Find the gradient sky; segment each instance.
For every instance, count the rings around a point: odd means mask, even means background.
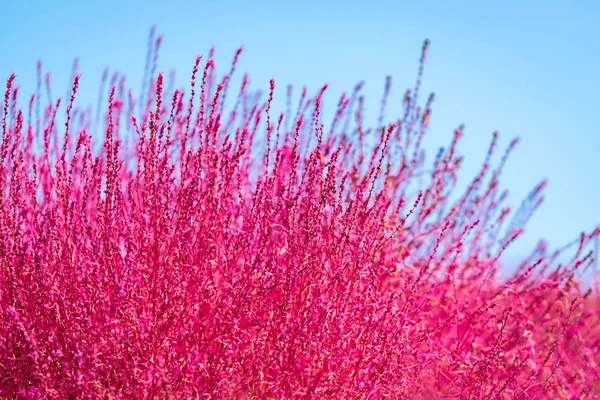
[[[368,1],[338,0],[304,1],[197,0],[177,1],[88,1],[2,0],[0,32],[0,78],[5,81],[13,70],[24,93],[31,94],[35,84],[35,69],[38,58],[53,75],[55,93],[68,93],[72,59],[80,57],[81,86],[78,105],[94,102],[104,66],[125,72],[133,89],[139,88],[142,77],[148,31],[152,24],[165,36],[159,62],[159,70],[177,70],[182,86],[189,75],[196,55],[206,55],[212,44],[217,46],[217,68],[224,73],[239,45],[246,47],[237,71],[250,73],[253,88],[267,88],[270,77],[276,78],[283,98],[285,84],[307,85],[313,94],[323,83],[331,83],[327,102],[331,108],[343,90],[350,91],[359,80],[366,80],[367,109],[376,115],[386,74],[392,75],[394,80],[389,117],[400,108],[402,93],[414,83],[421,44],[426,37],[432,41],[424,76],[424,92],[436,92],[432,121],[426,142],[429,149],[447,145],[455,128],[464,122],[467,131],[459,151],[466,156],[462,177],[470,180],[481,165],[494,130],[500,131],[500,145],[504,148],[515,135],[522,139],[506,168],[501,183],[511,189],[510,203],[515,207],[542,178],[550,179],[545,202],[529,223],[527,234],[508,251],[507,258],[516,260],[530,251],[540,237],[546,238],[552,246],[560,246],[600,223],[600,180],[596,179],[600,171],[600,133],[598,116],[600,109],[600,3],[595,1]]]

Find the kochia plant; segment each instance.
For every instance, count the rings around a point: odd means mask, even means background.
[[[277,114],[271,105],[278,92],[272,80],[266,100],[250,90],[246,76],[233,105],[225,102],[240,49],[229,74],[218,80],[212,58],[195,60],[189,92],[166,89],[164,75],[155,73],[159,39],[152,39],[145,88],[137,101],[118,74],[110,81],[102,147],[95,150],[93,115],[74,105],[80,77],[75,75],[66,107],[52,97],[41,111],[41,89],[29,98],[29,110],[17,108],[19,93],[14,74],[9,78],[4,96],[0,169],[0,396],[11,398],[349,398],[582,399],[600,396],[600,322],[595,295],[583,294],[579,276],[594,261],[587,249],[600,230],[582,234],[571,262],[558,266],[556,260],[565,249],[552,253],[541,243],[507,281],[498,277],[500,254],[522,233],[522,223],[541,201],[544,182],[533,190],[513,219],[498,180],[515,140],[495,168],[491,162],[499,136],[494,134],[485,163],[463,194],[453,193],[461,160],[456,149],[464,128],[458,128],[427,169],[420,144],[431,119],[433,95],[420,107],[418,94],[428,43],[424,44],[416,86],[404,96],[403,115],[384,125],[384,110],[391,83],[388,79],[380,117],[375,127],[365,127],[361,85],[340,99],[331,124],[322,120],[322,101],[326,86],[311,98],[304,89],[295,112]],[[66,111],[65,125],[56,120]]]

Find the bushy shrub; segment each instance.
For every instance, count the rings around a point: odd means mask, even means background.
[[[360,85],[339,100],[333,121],[326,126],[321,115],[324,88],[313,98],[303,91],[296,112],[278,115],[270,105],[279,92],[272,80],[266,100],[249,90],[247,76],[232,107],[225,102],[234,68],[222,80],[217,78],[213,60],[196,59],[189,93],[168,89],[149,58],[147,85],[139,99],[125,89],[124,80],[116,74],[111,83],[102,148],[96,149],[92,114],[73,105],[80,81],[77,75],[65,107],[55,99],[40,110],[40,89],[30,98],[28,111],[17,108],[18,90],[14,74],[7,82],[3,108],[0,169],[0,396],[23,398],[353,398],[584,399],[600,395],[600,323],[596,297],[582,294],[580,275],[593,261],[586,249],[599,230],[581,236],[574,258],[559,267],[556,261],[563,249],[550,253],[542,242],[507,281],[498,276],[500,254],[522,233],[522,223],[541,201],[544,182],[535,188],[512,219],[499,180],[506,157],[517,142],[512,142],[496,167],[491,162],[499,135],[494,134],[485,163],[463,194],[453,192],[462,158],[456,150],[464,129],[456,129],[448,146],[437,153],[432,166],[425,164],[421,143],[430,121],[433,95],[420,107],[418,94],[428,43],[424,43],[416,87],[406,92],[402,116],[388,123],[366,128]],[[64,127],[56,118],[66,109]]]

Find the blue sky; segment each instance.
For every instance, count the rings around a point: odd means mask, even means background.
[[[464,122],[467,131],[460,150],[466,157],[462,177],[469,180],[481,165],[493,131],[499,130],[503,148],[516,135],[522,139],[503,175],[503,185],[511,189],[510,202],[517,208],[522,198],[543,178],[550,179],[545,203],[528,224],[528,232],[507,254],[512,259],[527,254],[541,236],[557,247],[599,224],[600,173],[599,80],[600,60],[600,3],[592,1],[421,1],[248,1],[219,0],[173,1],[73,1],[11,0],[3,2],[0,29],[0,79],[5,80],[14,70],[24,93],[31,93],[35,84],[35,64],[39,58],[53,75],[55,94],[68,92],[72,59],[80,56],[81,88],[78,105],[94,102],[104,66],[124,72],[133,88],[138,88],[142,77],[149,26],[157,25],[158,32],[165,35],[158,69],[178,71],[181,86],[187,82],[196,54],[206,55],[213,44],[217,46],[217,65],[223,73],[239,45],[246,47],[237,71],[250,73],[253,87],[267,88],[270,77],[276,78],[283,98],[285,84],[307,85],[314,93],[323,83],[330,83],[329,103],[331,107],[343,90],[350,91],[359,80],[366,80],[367,103],[376,115],[386,74],[392,75],[394,82],[389,115],[399,107],[404,89],[413,85],[422,40],[429,38],[432,43],[424,77],[424,92],[436,92],[431,127],[425,144],[432,150],[449,142],[453,129]]]

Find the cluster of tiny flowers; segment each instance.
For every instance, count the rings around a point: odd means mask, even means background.
[[[325,124],[322,115],[325,86],[314,95],[287,87],[288,111],[274,112],[273,99],[280,94],[273,79],[266,98],[250,90],[247,75],[238,90],[229,86],[241,50],[237,52],[228,75],[216,76],[213,54],[195,59],[189,91],[171,88],[155,66],[161,38],[152,35],[143,94],[134,97],[120,74],[106,79],[108,98],[98,105],[103,111],[97,125],[90,111],[75,105],[80,78],[74,74],[71,95],[62,101],[51,97],[49,74],[45,80],[39,64],[38,88],[24,109],[18,108],[19,90],[14,74],[8,79],[1,112],[0,183],[0,398],[86,398],[255,399],[259,398],[402,399],[590,399],[600,395],[600,321],[597,296],[582,289],[582,274],[594,263],[590,248],[600,229],[584,233],[571,246],[549,251],[543,241],[505,278],[499,273],[503,251],[522,234],[524,223],[541,202],[545,181],[535,188],[515,213],[504,203],[508,193],[498,186],[503,167],[515,141],[496,157],[499,137],[494,133],[484,164],[463,192],[455,189],[462,159],[457,149],[464,130],[460,126],[428,164],[421,145],[431,119],[433,95],[420,105],[418,94],[428,43],[423,48],[415,86],[404,94],[402,115],[386,122],[385,107],[392,82],[388,78],[377,126],[367,127],[361,85],[339,99],[331,123]],[[229,91],[239,93],[233,101],[225,102]]]

